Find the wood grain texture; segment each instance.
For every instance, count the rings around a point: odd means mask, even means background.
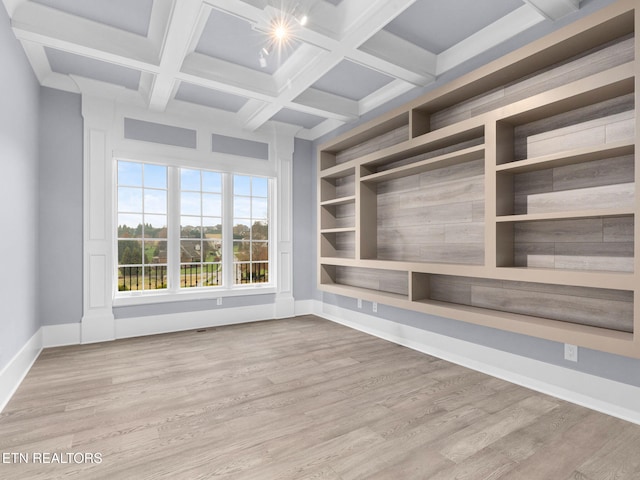
[[[567,479],[575,472],[590,480],[631,480],[639,477],[640,427],[467,369],[312,316],[184,332],[44,350],[0,417],[0,450],[7,452],[101,452],[102,464],[0,464],[0,476],[5,480],[81,478],[102,479],[192,479],[196,478],[247,479],[406,479],[423,478]]]
[[[447,167],[409,177],[378,183],[377,208],[378,246],[377,255],[379,259],[423,262],[469,264],[479,265],[484,263],[484,160],[475,160],[461,164]]]
[[[520,267],[534,267],[578,270],[634,272],[634,251],[633,232],[634,220],[632,216],[617,217],[593,218],[574,220],[562,220],[531,222],[517,222],[514,227],[514,265]]]
[[[363,156],[369,153],[409,140],[409,126],[405,125],[397,128],[386,133],[352,147],[344,150],[336,154],[336,164],[340,164]]]
[[[634,60],[634,38],[628,36],[583,53],[569,60],[542,70],[510,84],[498,87],[493,90],[441,111],[433,113],[431,117],[431,129],[440,128],[531,96],[608,69]]]
[[[444,275],[429,275],[429,293],[425,298],[451,303],[541,317],[625,331],[633,331],[633,292],[569,286],[537,284],[525,282],[517,282]]]
[[[388,270],[370,269],[355,267],[341,267],[336,267],[336,277],[335,282],[339,284],[405,295],[408,295],[408,274],[405,272],[392,271]]]

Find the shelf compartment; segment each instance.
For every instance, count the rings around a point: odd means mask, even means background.
[[[394,168],[363,176],[361,176],[361,181],[370,182],[379,182],[401,178],[426,172],[437,169],[455,165],[473,160],[484,159],[484,144],[479,145],[448,153]]]
[[[478,154],[476,159],[437,168],[413,176],[390,179],[382,179],[378,182],[361,182],[362,203],[361,208],[365,223],[374,226],[373,231],[362,240],[368,243],[361,248],[363,258],[391,261],[479,265],[484,264],[484,228],[485,215],[484,208],[485,196],[484,159]]]
[[[634,37],[632,33],[610,32],[621,37],[602,43],[591,50],[587,49],[563,61],[539,69],[531,74],[517,79],[513,82],[499,84],[495,84],[488,90],[479,95],[428,115],[430,122],[427,128],[433,130],[456,123],[461,120],[486,113],[532,96],[561,86],[569,82],[578,80],[634,60]]]
[[[529,222],[513,222],[498,224],[496,249],[498,267],[530,267],[563,270],[617,272],[634,272],[634,215],[586,216],[578,218],[551,220],[540,220]],[[550,270],[549,275],[554,275]]]
[[[355,217],[355,196],[349,196],[322,202],[320,209],[320,223],[322,232],[328,229],[350,228],[354,229],[356,220]]]
[[[463,150],[475,146],[482,145],[484,141],[484,122],[480,119],[475,119],[455,126],[442,129],[404,143],[385,149],[374,152],[359,159],[363,175],[368,175],[414,163],[431,158]]]
[[[486,313],[497,312],[535,317],[629,333],[633,333],[633,314],[634,300],[633,291],[598,288],[568,286],[546,283],[517,282],[491,279],[483,279],[459,276],[412,273],[411,284],[411,301],[427,304],[434,302],[442,302],[450,305],[476,308]]]
[[[628,140],[624,140],[594,147],[583,147],[543,156],[497,165],[496,171],[500,173],[520,174],[553,168],[574,165],[594,161],[630,155],[633,155],[635,151],[635,142]]]
[[[326,145],[320,147],[320,167],[321,171],[363,156],[372,152],[409,140],[409,112],[403,111],[389,114],[385,119],[374,124],[369,123],[357,128]]]
[[[556,212],[529,214],[498,216],[495,220],[499,223],[532,222],[558,220],[565,220],[600,217],[616,217],[633,215],[634,211],[632,207],[623,207],[619,208],[599,209]]]
[[[625,141],[632,143],[635,139],[634,86],[635,82],[633,63],[628,63],[613,69],[550,91],[544,94],[505,108],[498,123],[498,156],[496,160],[498,165],[585,147],[600,148],[603,144]]]
[[[320,178],[319,182],[320,194],[320,202],[322,203],[355,196],[355,167],[348,170],[343,172],[342,171],[340,176]]]
[[[408,292],[408,272],[389,270],[372,269],[366,268],[323,264],[321,267],[321,286],[334,286],[347,287],[353,293],[358,291],[363,292],[367,292],[378,297],[385,297],[399,299],[406,301],[409,299]]]
[[[355,259],[355,229],[346,228],[344,229],[334,229],[320,232],[320,253],[322,257],[347,258]]]
[[[632,212],[635,205],[635,155],[631,153],[624,156],[608,158],[514,174],[510,171],[498,173],[497,185],[498,189],[497,194],[501,201],[497,203],[497,213],[502,216],[509,215],[529,215],[584,211],[585,206],[594,205],[600,210],[615,209],[627,209]]]

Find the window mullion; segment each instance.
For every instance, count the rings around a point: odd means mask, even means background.
[[[222,176],[223,181],[222,186],[222,235],[223,255],[222,259],[223,271],[223,286],[230,289],[234,284],[234,256],[233,233],[233,175],[225,172]]]
[[[180,274],[180,177],[180,172],[178,167],[169,167],[168,190],[168,255],[168,286],[170,291],[175,293],[179,290]]]

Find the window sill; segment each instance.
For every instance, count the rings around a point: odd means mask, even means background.
[[[214,300],[218,298],[258,295],[274,294],[278,292],[273,285],[265,285],[263,286],[239,286],[228,289],[211,289],[196,291],[164,292],[160,293],[156,292],[134,293],[118,293],[114,298],[112,303],[114,307],[175,302],[205,300]]]

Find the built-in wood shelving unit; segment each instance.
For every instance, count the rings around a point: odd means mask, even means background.
[[[639,100],[639,39],[640,9],[633,0],[622,0],[320,146],[318,181],[319,288],[324,291],[553,340],[640,358],[640,254],[640,226],[636,219],[640,204],[636,190],[640,177],[637,143],[640,130],[636,117]]]

